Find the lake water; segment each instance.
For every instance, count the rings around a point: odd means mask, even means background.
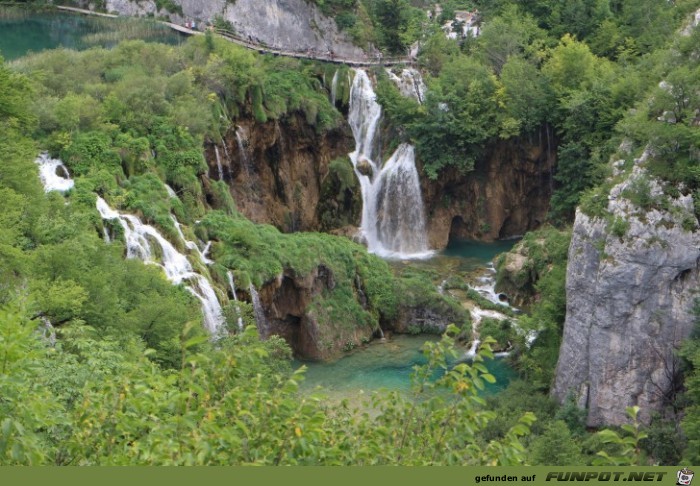
[[[369,396],[372,392],[383,389],[408,393],[411,385],[410,378],[413,368],[426,362],[421,350],[425,341],[436,341],[439,337],[422,335],[418,336],[394,335],[385,342],[374,341],[368,345],[333,363],[304,363],[296,362],[296,366],[307,365],[306,379],[301,390],[309,392],[319,385],[331,399],[347,399],[352,403],[359,405],[360,396]],[[446,278],[456,273],[461,275],[483,271],[488,264],[498,254],[510,250],[516,241],[511,240],[491,243],[473,242],[469,241],[453,242],[442,252],[429,260],[408,262],[392,262],[392,265],[407,265],[439,274],[441,278]],[[516,374],[501,358],[487,363],[488,370],[497,378],[496,384],[486,386],[485,393],[492,394],[504,389]]]
[[[141,19],[102,18],[83,15],[49,11],[34,11],[8,7],[0,7],[0,53],[6,60],[10,61],[31,53],[61,47],[77,50],[82,50],[97,46],[112,47],[121,40],[130,39],[140,39],[152,42],[175,44],[183,42],[185,38],[180,34],[151,20]]]

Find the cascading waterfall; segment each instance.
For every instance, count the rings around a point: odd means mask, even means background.
[[[167,240],[153,227],[142,223],[136,216],[120,213],[111,208],[104,199],[98,196],[96,206],[99,213],[104,220],[117,220],[123,229],[127,250],[127,258],[137,258],[148,264],[155,264],[161,266],[165,272],[167,278],[175,285],[186,282],[186,289],[198,299],[201,303],[205,326],[210,333],[216,334],[224,320],[221,307],[215,292],[207,278],[195,272],[186,256],[178,252],[171,243]],[[157,250],[157,257],[154,256],[154,250]]]
[[[162,267],[169,281],[175,284],[187,282],[186,289],[201,301],[205,326],[212,334],[216,333],[223,322],[223,314],[215,292],[209,281],[203,276],[194,272],[186,256],[178,252],[169,241],[162,237],[155,228],[144,224],[134,215],[121,214],[111,208],[104,199],[97,196],[96,208],[104,220],[117,220],[123,229],[127,250],[127,258],[137,258],[149,264],[157,264]],[[46,192],[53,191],[65,192],[73,187],[74,181],[70,179],[67,169],[59,159],[50,159],[45,152],[37,158],[36,162],[39,166],[41,180]],[[155,260],[152,243],[157,245],[159,263]],[[105,229],[104,234],[105,242],[110,243],[109,233]],[[176,226],[181,235],[180,227],[175,220]],[[170,190],[174,196],[174,191],[166,186]]]
[[[369,251],[384,257],[405,259],[430,257],[432,253],[429,249],[419,177],[415,165],[415,153],[412,145],[402,143],[381,168],[374,160],[377,155],[377,139],[381,110],[370,80],[365,71],[357,70],[351,87],[349,121],[356,144],[355,151],[349,155],[360,183],[363,201],[361,232],[367,243]]]
[[[229,177],[231,179],[233,179],[231,169],[231,159],[228,150],[226,141],[224,140],[223,144],[222,144],[224,151],[225,158],[226,158]]]
[[[184,235],[180,224],[175,216],[171,215],[171,218],[176,228],[178,235],[183,242],[185,246],[188,250],[194,251],[198,256],[201,262],[208,266],[214,262],[206,257],[206,253],[207,253],[211,243],[209,241],[205,247],[204,251],[200,250],[198,245],[193,241],[187,240]]]
[[[176,193],[173,188],[168,185],[169,184],[164,184],[166,190],[170,198],[178,199],[178,197]]]
[[[46,192],[54,191],[65,192],[73,188],[74,182],[70,177],[67,169],[61,160],[57,159],[51,159],[48,153],[43,153],[34,161],[39,167],[39,176]]]
[[[413,98],[420,103],[423,104],[425,100],[425,93],[427,88],[419,71],[412,68],[406,68],[402,70],[400,76],[393,73],[391,69],[387,68],[386,71],[390,78],[397,86],[400,92],[403,96]]]
[[[250,176],[251,170],[250,164],[250,160],[247,149],[244,143],[244,137],[243,128],[240,126],[238,126],[235,132],[238,148],[241,159],[242,164],[245,170],[247,175]]]
[[[269,327],[268,322],[266,317],[260,300],[259,295],[252,282],[249,286],[249,291],[251,296],[256,324],[260,337],[263,338],[267,337]]]
[[[506,307],[510,307],[510,305],[506,298],[501,294],[496,293],[495,289],[496,283],[496,270],[492,262],[486,267],[487,273],[478,278],[479,285],[475,286],[471,286],[471,288],[479,293],[483,297],[493,303],[505,306]]]
[[[227,274],[228,283],[231,290],[234,301],[237,303],[238,301],[234,280],[232,271],[228,271]],[[240,331],[242,331],[244,326],[243,321],[241,316],[241,312],[240,305],[236,304],[235,308],[238,316],[237,320],[237,324]]]
[[[215,154],[217,165],[219,179],[218,180],[222,181],[224,178],[223,172],[223,168],[220,155],[219,150],[217,145],[214,146],[215,152]]]
[[[337,86],[338,80],[339,70],[336,70],[332,79],[331,86],[331,103],[335,105],[337,98]]]

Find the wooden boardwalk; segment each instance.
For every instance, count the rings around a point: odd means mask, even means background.
[[[260,53],[293,58],[314,60],[332,63],[348,65],[354,67],[389,66],[404,64],[413,64],[414,60],[407,57],[385,58],[377,58],[373,59],[366,55],[363,59],[355,58],[345,58],[332,55],[328,52],[322,53],[311,51],[300,51],[288,50],[245,39],[232,32],[220,29],[214,29],[215,33],[230,42]],[[96,12],[89,10],[64,6],[56,6],[56,9],[83,14],[117,19],[118,15]],[[166,21],[157,21],[157,22],[185,35],[204,35],[202,31],[194,30],[184,26]]]

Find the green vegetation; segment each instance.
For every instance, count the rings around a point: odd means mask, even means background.
[[[524,331],[536,331],[537,338],[528,351],[516,356],[515,365],[522,377],[535,388],[546,392],[551,384],[556,366],[566,311],[566,292],[565,285],[567,256],[571,235],[570,231],[547,227],[528,233],[512,252],[525,258],[518,275],[509,275],[507,269],[508,255],[502,256],[496,261],[498,286],[506,286],[509,292],[522,296],[527,303],[532,303],[529,315],[520,316],[517,323]],[[522,335],[513,341],[521,349],[525,349]]]
[[[157,226],[167,238],[177,241],[171,214],[176,215],[188,236],[214,241],[208,273],[223,296],[229,268],[240,288],[323,272],[326,283],[306,309],[324,329],[327,345],[349,350],[363,342],[352,331],[372,331],[412,311],[436,312],[464,327],[469,318],[459,304],[438,294],[427,276],[409,269],[392,273],[388,264],[347,240],[320,234],[283,234],[270,226],[256,225],[241,216],[224,183],[207,181],[203,144],[220,143],[233,123],[244,118],[263,123],[299,117],[319,133],[339,127],[349,94],[348,69],[339,69],[336,101],[327,101],[334,68],[316,63],[256,55],[210,35],[192,39],[179,48],[133,41],[108,49],[46,51],[0,69],[0,305],[0,464],[114,465],[137,464],[592,464],[637,464],[697,462],[700,437],[700,358],[697,334],[681,349],[685,388],[672,405],[683,414],[661,417],[646,430],[637,423],[637,409],[629,409],[631,425],[587,435],[580,409],[571,401],[560,407],[547,397],[557,359],[566,307],[565,274],[570,232],[549,227],[525,236],[519,250],[526,259],[515,280],[532,303],[531,315],[518,317],[518,328],[539,333],[529,350],[511,320],[483,320],[481,333],[491,336],[473,363],[456,363],[455,337],[468,330],[451,326],[441,342],[425,346],[428,364],[415,370],[412,396],[381,394],[371,397],[372,414],[352,410],[347,403],[329,406],[321,395],[298,393],[303,371],[291,372],[289,347],[277,337],[261,343],[253,326],[212,343],[201,328],[199,302],[181,286],[171,286],[158,267],[123,258],[123,243],[104,244],[95,194]],[[637,153],[650,142],[649,172],[667,182],[663,198],[652,198],[650,181],[639,177],[623,195],[643,210],[665,205],[669,197],[700,194],[697,111],[699,100],[698,29],[685,39],[671,35],[699,1],[660,2],[628,0],[446,1],[441,19],[430,23],[424,11],[436,2],[397,0],[314,0],[361,44],[376,44],[387,53],[404,55],[413,42],[423,42],[419,63],[428,73],[429,96],[423,106],[403,96],[379,69],[377,93],[393,132],[415,144],[427,176],[437,178],[444,169],[471,172],[487,144],[498,139],[541,140],[558,158],[551,221],[565,228],[578,204],[591,216],[607,217],[606,163],[625,137]],[[353,221],[358,211],[347,194],[358,188],[350,162],[345,157],[332,161],[324,187],[322,222]],[[485,383],[494,381],[483,362],[496,340],[500,348],[513,344],[512,362],[526,382],[513,383],[501,398],[485,399],[478,395]],[[77,181],[69,195],[43,194],[33,159],[44,148],[63,159]],[[479,38],[448,40],[438,26],[459,9],[478,8],[487,21]],[[227,329],[235,331],[239,310],[246,324],[253,323],[251,304],[223,303]],[[609,232],[622,239],[630,227],[627,220],[609,218]],[[471,293],[478,305],[514,314]],[[163,182],[175,188],[179,198],[169,199]],[[692,231],[698,224],[690,216],[682,225]],[[164,0],[158,5],[172,11],[178,5]],[[682,435],[673,422],[682,416]]]

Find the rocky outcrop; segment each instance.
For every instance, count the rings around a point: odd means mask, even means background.
[[[352,44],[347,36],[338,29],[335,21],[322,15],[316,5],[305,0],[173,0],[170,10],[164,8],[158,9],[155,0],[106,0],[106,10],[123,15],[135,16],[154,15],[168,18],[173,22],[183,24],[188,21],[203,23],[210,22],[219,17],[230,22],[236,34],[262,44],[287,50],[305,51],[312,49],[319,53],[325,53],[331,49],[338,57],[363,58],[363,51]],[[93,1],[84,1],[82,6],[95,5]]]
[[[567,295],[567,313],[553,393],[562,402],[572,393],[581,407],[587,407],[589,427],[626,422],[625,407],[637,405],[641,408],[640,419],[648,423],[652,412],[660,410],[672,394],[677,372],[674,352],[693,327],[692,307],[700,285],[700,239],[691,196],[681,196],[675,199],[664,195],[658,183],[649,177],[638,165],[631,175],[610,191],[606,217],[592,217],[577,211],[569,253],[566,287]],[[645,208],[636,207],[629,199],[645,202]]]
[[[218,161],[222,165],[223,180],[228,184],[239,211],[253,222],[271,224],[286,232],[319,230],[321,225],[319,211],[320,202],[331,161],[339,157],[345,157],[352,145],[352,139],[347,126],[320,134],[299,115],[286,117],[285,122],[273,121],[261,124],[246,120],[240,121],[240,125],[231,128],[225,139],[225,147],[209,146],[206,151],[210,178],[219,179]],[[335,210],[338,214],[349,211],[351,220],[356,211],[351,200],[346,208],[342,205]],[[325,228],[332,229],[333,223],[329,221]]]
[[[538,144],[520,140],[498,141],[487,147],[485,155],[478,160],[473,171],[465,175],[453,169],[443,170],[436,182],[423,180],[423,192],[427,215],[430,247],[436,249],[445,248],[450,238],[484,240],[495,240],[523,234],[529,230],[539,227],[545,219],[552,191],[552,173],[556,158],[554,149],[549,149],[545,132]]]
[[[335,276],[330,268],[322,264],[303,277],[288,269],[277,278],[263,285],[259,294],[267,322],[260,336],[266,338],[272,335],[277,335],[285,339],[297,357],[314,360],[327,360],[340,357],[343,353],[371,340],[375,331],[372,327],[331,318],[330,313],[334,304],[332,299],[324,300],[336,287]],[[364,295],[359,277],[356,277],[353,291],[356,299],[367,311],[367,300]]]

